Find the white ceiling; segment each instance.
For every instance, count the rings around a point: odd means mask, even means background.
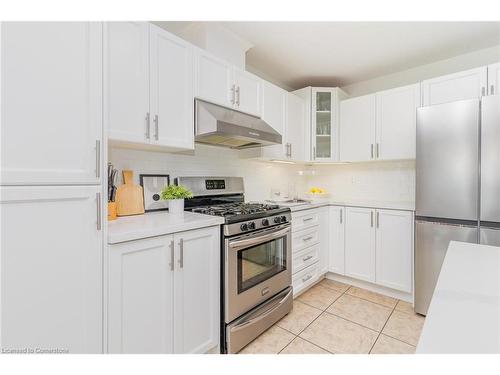
[[[500,22],[219,22],[224,26],[255,46],[247,52],[246,65],[272,78],[283,85],[293,89],[310,85],[317,86],[343,86],[437,61],[500,44]],[[169,28],[173,31],[180,30],[192,22],[177,22]]]

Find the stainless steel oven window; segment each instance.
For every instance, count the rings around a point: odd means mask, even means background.
[[[238,251],[237,258],[237,282],[238,286],[237,290],[239,294],[286,270],[287,253],[286,248],[286,234],[281,237],[244,249]]]

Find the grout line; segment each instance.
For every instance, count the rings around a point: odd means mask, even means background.
[[[406,344],[416,348],[416,345],[411,343],[409,343],[399,338],[394,337],[386,333],[382,333],[382,332],[380,333],[395,340]]]
[[[337,354],[333,352],[332,352],[329,350],[323,347],[322,346],[307,339],[299,336],[296,336],[299,338],[317,347],[326,351],[331,354]]]
[[[389,306],[376,302],[373,301],[359,296],[347,293],[347,292],[350,288],[344,293],[352,297],[360,298],[361,299],[384,307],[394,309],[397,305],[400,300],[396,298],[387,296],[384,297],[392,298],[396,300],[396,304],[393,306]],[[363,290],[366,290],[370,292],[370,291],[366,289]],[[364,289],[362,288],[357,288],[360,289]],[[377,292],[373,292],[371,293],[375,293]],[[399,309],[398,311],[400,311]]]
[[[390,319],[395,310],[397,303],[396,304],[393,308],[387,319],[382,328],[378,334],[377,338],[374,341],[368,353],[369,354],[371,354],[371,352],[373,349],[379,338],[382,333],[382,332]]]

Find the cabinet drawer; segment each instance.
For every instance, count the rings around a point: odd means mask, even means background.
[[[311,228],[300,231],[292,234],[292,253],[296,254],[295,253],[308,247],[315,244],[319,243],[319,228],[316,226]]]
[[[294,295],[299,293],[306,288],[313,284],[318,278],[318,262],[312,265],[299,272],[292,277],[292,283]]]
[[[319,259],[319,245],[313,245],[312,247],[302,250],[294,254],[292,262],[292,273],[294,274],[317,262]]]
[[[304,229],[313,226],[318,225],[319,221],[319,215],[318,210],[307,210],[296,213],[292,213],[292,231],[296,231]]]

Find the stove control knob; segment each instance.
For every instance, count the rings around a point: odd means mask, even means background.
[[[262,221],[262,225],[264,226],[268,226],[269,224],[269,220],[267,219],[263,219]]]
[[[255,229],[255,224],[254,222],[250,222],[249,224],[248,222],[248,228],[252,230]]]
[[[248,224],[246,223],[244,223],[240,225],[240,229],[243,231],[247,231],[249,228],[248,229]]]
[[[283,223],[287,221],[287,220],[286,216],[281,216],[281,222],[283,222]]]
[[[275,216],[273,221],[275,222],[273,223],[280,223],[281,221],[279,216]]]

